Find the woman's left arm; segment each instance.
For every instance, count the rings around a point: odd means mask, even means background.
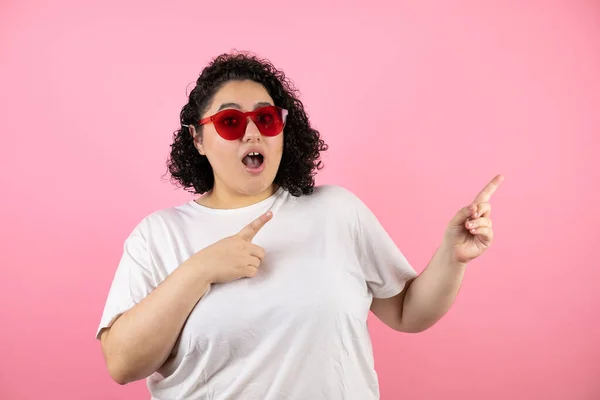
[[[371,310],[380,320],[393,329],[405,332],[420,332],[429,328],[441,319],[448,311],[456,298],[461,285],[467,264],[485,252],[492,243],[493,236],[490,198],[503,180],[502,176],[498,175],[478,194],[470,205],[459,210],[447,226],[442,243],[423,272],[407,284],[404,290],[396,296],[388,299],[373,299]]]

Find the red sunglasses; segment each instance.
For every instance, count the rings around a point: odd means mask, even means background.
[[[245,112],[235,109],[225,109],[209,117],[207,117],[199,121],[200,126],[212,122],[218,134],[223,138],[227,140],[236,140],[244,136],[248,122],[248,116],[257,127],[260,133],[264,136],[276,136],[281,133],[285,125],[288,111],[276,106],[264,106],[253,111]]]

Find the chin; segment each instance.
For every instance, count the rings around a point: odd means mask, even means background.
[[[273,180],[255,179],[257,180],[250,180],[246,181],[242,184],[240,188],[240,192],[246,195],[253,196],[259,195],[270,189],[273,185]]]

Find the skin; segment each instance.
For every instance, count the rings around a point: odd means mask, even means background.
[[[272,213],[266,212],[235,235],[223,239],[197,252],[171,273],[162,283],[140,302],[118,317],[109,328],[104,329],[100,334],[101,347],[108,371],[113,380],[120,384],[124,384],[146,378],[160,368],[168,358],[188,316],[213,283],[226,283],[237,279],[254,277],[265,254],[264,249],[252,243],[253,236],[272,218]],[[237,141],[228,141],[221,138],[211,124],[204,125],[201,135],[192,130],[193,135],[198,138],[196,144],[198,151],[209,159],[215,174],[215,184],[212,190],[197,200],[200,204],[215,208],[235,208],[253,204],[270,196],[276,189],[273,182],[280,163],[283,149],[283,134],[272,137],[262,137],[253,123],[249,121],[245,135]],[[202,117],[212,115],[225,105],[247,111],[265,103],[274,103],[262,85],[249,81],[228,83],[217,92],[209,108]],[[243,154],[250,147],[258,147],[264,156],[265,168],[260,175],[249,174],[241,161]]]
[[[196,132],[192,126],[191,133],[196,139],[196,147],[201,155],[206,155],[214,171],[215,181],[214,188],[196,201],[200,204],[214,208],[236,208],[250,205],[265,199],[274,193],[277,189],[273,183],[281,161],[283,150],[283,134],[272,137],[262,136],[253,122],[248,118],[248,125],[244,136],[238,140],[227,140],[219,136],[213,124],[203,124],[201,133]],[[245,80],[228,82],[216,93],[208,110],[203,114],[202,118],[213,115],[222,109],[234,108],[243,111],[251,111],[261,105],[274,105],[273,100],[263,86],[256,82]],[[249,174],[241,161],[243,154],[251,147],[259,147],[264,157],[265,169],[258,175]]]
[[[189,314],[211,285],[255,276],[265,253],[264,249],[252,243],[254,236],[273,216],[268,211],[233,236],[225,238],[195,253],[172,273],[142,301],[117,318],[110,327],[103,330],[100,337],[102,350],[110,376],[121,385],[145,378],[156,371],[168,358]],[[491,244],[493,237],[490,198],[504,178],[498,175],[477,195],[472,203],[458,211],[448,224],[442,243],[423,272],[398,295],[388,299],[373,299],[371,310],[384,323],[392,329],[405,332],[420,332],[432,326],[449,310],[459,290],[467,264],[485,252]],[[283,134],[273,137],[262,137],[253,123],[249,121],[244,137],[235,141],[226,141],[219,136],[211,124],[204,125],[201,134],[192,130],[198,151],[209,159],[215,174],[215,184],[213,189],[197,200],[199,204],[214,208],[237,208],[256,203],[270,196],[276,189],[273,181],[280,163],[283,149]],[[209,108],[202,117],[212,115],[225,105],[247,111],[262,103],[274,103],[264,88],[253,81],[227,83],[216,94]],[[265,170],[259,175],[249,175],[241,161],[242,155],[250,146],[259,146],[265,157]]]
[[[204,295],[213,283],[224,283],[243,278],[251,278],[255,276],[265,253],[264,249],[252,243],[254,236],[272,217],[272,213],[266,212],[235,235],[223,239],[195,253],[166,278],[160,285],[141,301],[116,319],[110,327],[102,331],[100,338],[102,350],[109,374],[114,381],[122,385],[148,377],[162,366],[169,357],[186,320],[197,303]]]
[[[447,225],[442,243],[423,272],[417,277],[397,296],[387,299],[373,299],[371,310],[380,320],[393,329],[404,332],[421,332],[431,327],[446,314],[455,300],[460,288],[468,263],[480,256],[491,246],[493,235],[491,215],[491,197],[504,179],[502,175],[498,175],[487,184],[469,205],[459,210]]]

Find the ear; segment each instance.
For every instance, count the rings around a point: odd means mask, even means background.
[[[197,133],[195,127],[192,125],[189,126],[190,135],[191,135],[194,142],[194,144],[196,148],[200,154],[205,156],[206,155],[204,150],[202,138],[202,135]]]

